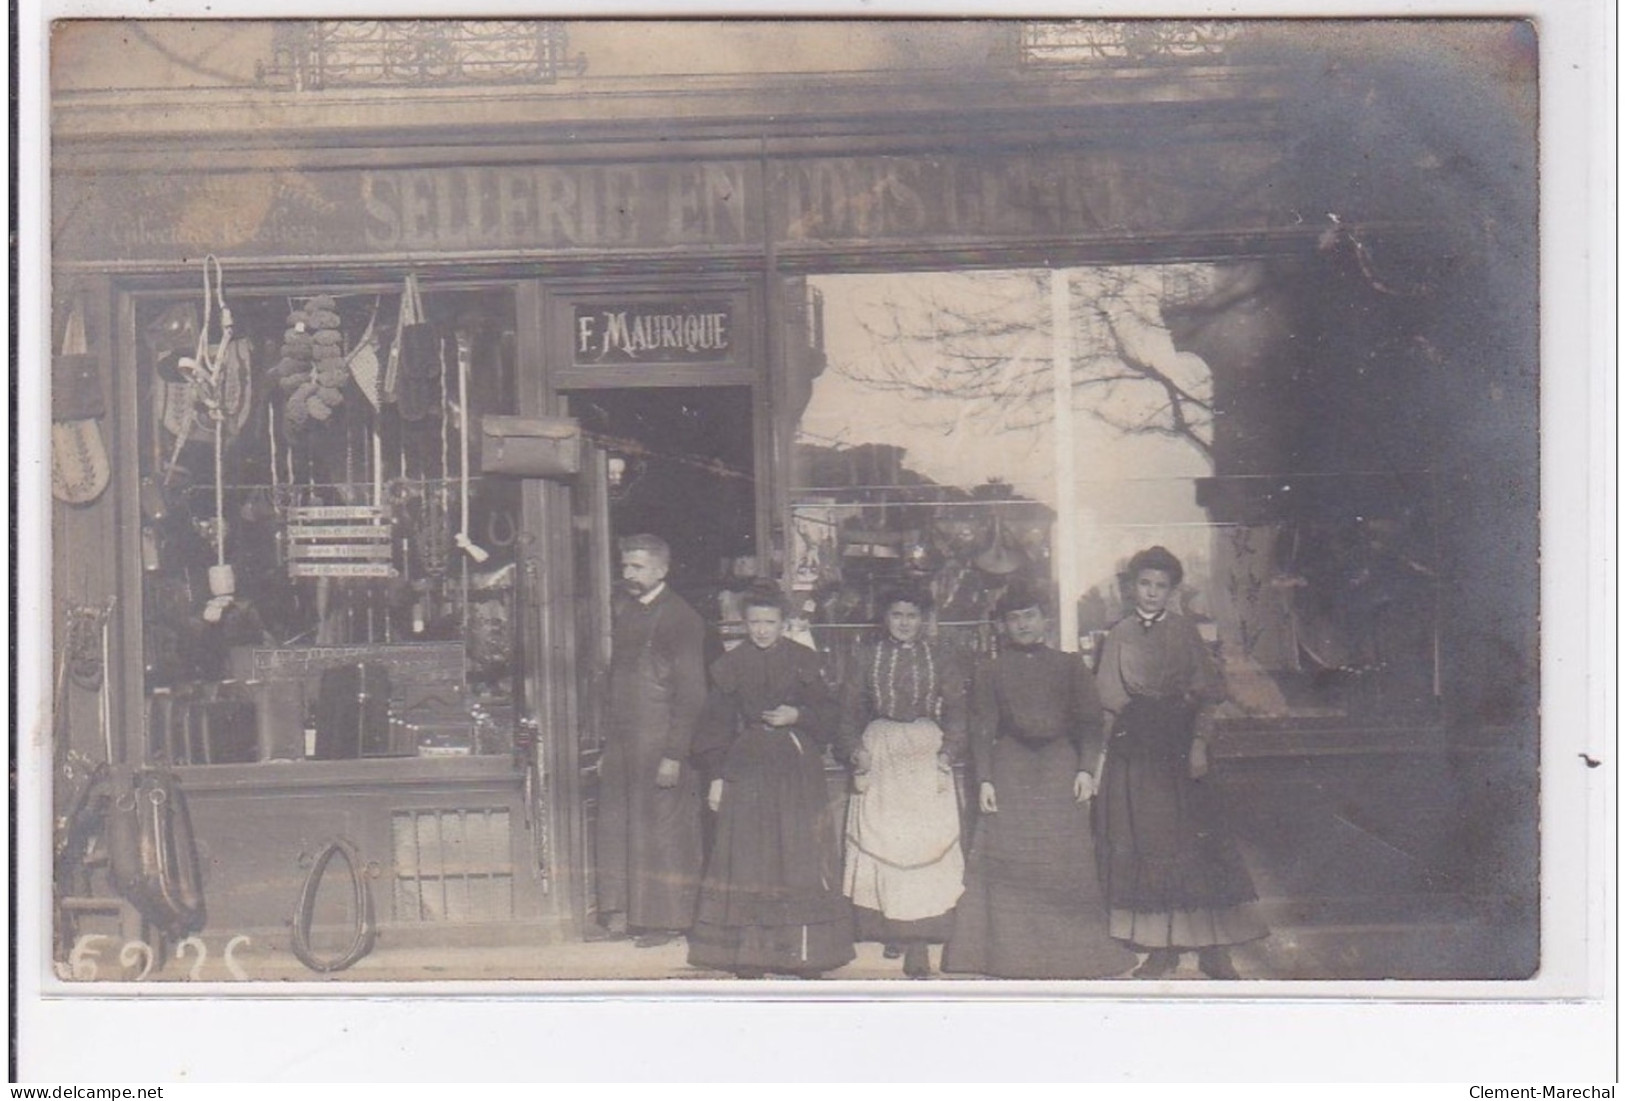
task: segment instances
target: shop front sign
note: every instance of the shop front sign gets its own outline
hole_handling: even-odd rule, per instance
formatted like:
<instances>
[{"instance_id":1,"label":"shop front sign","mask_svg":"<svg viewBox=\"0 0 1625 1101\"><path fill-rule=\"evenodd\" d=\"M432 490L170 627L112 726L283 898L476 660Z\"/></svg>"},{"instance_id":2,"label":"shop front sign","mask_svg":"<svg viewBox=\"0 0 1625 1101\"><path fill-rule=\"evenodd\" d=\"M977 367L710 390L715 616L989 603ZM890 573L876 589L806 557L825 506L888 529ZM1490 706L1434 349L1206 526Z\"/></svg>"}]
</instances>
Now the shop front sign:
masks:
<instances>
[{"instance_id":1,"label":"shop front sign","mask_svg":"<svg viewBox=\"0 0 1625 1101\"><path fill-rule=\"evenodd\" d=\"M734 348L734 327L731 307L727 302L699 303L664 302L638 305L577 305L574 316L574 362L581 365L643 363L712 363L730 360Z\"/></svg>"},{"instance_id":2,"label":"shop front sign","mask_svg":"<svg viewBox=\"0 0 1625 1101\"><path fill-rule=\"evenodd\" d=\"M1173 141L1151 147L794 158L769 161L766 187L760 162L738 160L309 169L290 167L226 173L61 173L53 196L57 256L72 260L185 260L207 252L226 257L541 254L555 256L608 252L762 249L769 235L785 250L814 250L869 245L1080 240L1125 234L1271 229L1289 207L1270 191L1283 169L1280 150L1259 142L1229 142L1223 148Z\"/></svg>"}]
</instances>

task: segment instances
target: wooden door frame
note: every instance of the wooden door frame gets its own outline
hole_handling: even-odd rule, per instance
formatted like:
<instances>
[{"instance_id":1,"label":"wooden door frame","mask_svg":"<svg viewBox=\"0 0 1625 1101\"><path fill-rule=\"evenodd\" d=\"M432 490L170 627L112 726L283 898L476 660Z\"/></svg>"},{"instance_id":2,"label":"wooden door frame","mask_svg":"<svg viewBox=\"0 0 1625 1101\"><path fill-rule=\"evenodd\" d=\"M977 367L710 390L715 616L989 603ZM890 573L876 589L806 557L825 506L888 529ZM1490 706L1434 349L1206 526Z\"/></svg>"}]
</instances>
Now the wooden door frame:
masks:
<instances>
[{"instance_id":1,"label":"wooden door frame","mask_svg":"<svg viewBox=\"0 0 1625 1101\"><path fill-rule=\"evenodd\" d=\"M775 368L769 363L760 273L694 278L651 277L532 281L519 287L518 315L519 409L526 414L566 416L568 395L598 389L748 387L751 395L756 545L764 565L770 561L780 465L774 455L779 436L773 429ZM527 688L535 687L533 711L542 731L538 761L543 774L539 794L548 836L538 839L538 859L544 863L552 911L580 937L590 930L586 809L580 776L583 763L579 736L586 703L579 698L583 657L574 613L581 586L591 582L575 576L572 495L580 491L578 482L527 481L524 492L528 537L524 568L532 584L537 659L527 662ZM745 315L739 351L730 363L605 370L592 375L570 370L569 343L555 338L575 301L601 301L616 294L630 301L669 300L699 294L727 295Z\"/></svg>"}]
</instances>

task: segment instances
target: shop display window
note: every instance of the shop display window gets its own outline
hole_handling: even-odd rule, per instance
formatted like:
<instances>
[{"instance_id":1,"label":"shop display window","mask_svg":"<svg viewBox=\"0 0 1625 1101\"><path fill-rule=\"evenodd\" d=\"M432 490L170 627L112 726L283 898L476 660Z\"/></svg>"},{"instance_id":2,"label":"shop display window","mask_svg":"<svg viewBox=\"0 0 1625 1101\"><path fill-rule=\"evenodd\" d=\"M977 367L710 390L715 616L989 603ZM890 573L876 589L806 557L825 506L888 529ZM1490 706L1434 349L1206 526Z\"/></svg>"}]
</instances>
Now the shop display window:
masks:
<instances>
[{"instance_id":1,"label":"shop display window","mask_svg":"<svg viewBox=\"0 0 1625 1101\"><path fill-rule=\"evenodd\" d=\"M478 475L478 417L515 411L515 307L509 287L417 285L416 280L363 288L308 285L140 296L134 299L140 470L140 539L147 759L177 764L509 753L513 745L518 662L516 547L521 533L519 483Z\"/></svg>"}]
</instances>

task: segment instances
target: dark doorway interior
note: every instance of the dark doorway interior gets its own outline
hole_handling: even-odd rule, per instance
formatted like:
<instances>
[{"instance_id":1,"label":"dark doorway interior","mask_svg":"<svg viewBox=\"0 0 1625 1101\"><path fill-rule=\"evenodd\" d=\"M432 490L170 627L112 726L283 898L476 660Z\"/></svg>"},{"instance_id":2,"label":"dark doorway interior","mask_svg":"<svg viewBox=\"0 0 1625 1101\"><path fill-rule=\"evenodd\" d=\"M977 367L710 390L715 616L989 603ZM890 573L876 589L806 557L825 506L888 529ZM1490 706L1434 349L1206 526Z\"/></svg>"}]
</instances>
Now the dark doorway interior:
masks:
<instances>
[{"instance_id":1,"label":"dark doorway interior","mask_svg":"<svg viewBox=\"0 0 1625 1101\"><path fill-rule=\"evenodd\" d=\"M674 552L669 582L709 618L715 615L714 596L724 579L761 572L742 560L756 556L754 450L751 390L747 387L650 388L579 391L569 394L569 412L610 456L610 523L615 538L644 531L666 538Z\"/></svg>"}]
</instances>

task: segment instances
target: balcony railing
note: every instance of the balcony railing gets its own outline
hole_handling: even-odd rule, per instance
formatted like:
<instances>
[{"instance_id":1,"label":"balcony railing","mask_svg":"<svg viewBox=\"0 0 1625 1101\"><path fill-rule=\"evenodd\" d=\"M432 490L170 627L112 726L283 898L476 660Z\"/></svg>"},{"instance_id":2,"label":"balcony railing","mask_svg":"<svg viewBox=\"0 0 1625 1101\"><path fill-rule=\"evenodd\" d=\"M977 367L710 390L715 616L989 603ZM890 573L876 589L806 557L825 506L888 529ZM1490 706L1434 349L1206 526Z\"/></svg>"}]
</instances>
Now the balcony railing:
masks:
<instances>
[{"instance_id":1,"label":"balcony railing","mask_svg":"<svg viewBox=\"0 0 1625 1101\"><path fill-rule=\"evenodd\" d=\"M585 57L568 58L567 33L563 22L542 20L340 20L336 21L291 21L277 25L270 64L259 67L260 83L306 91L337 88L438 87L551 84L565 72L580 74L585 68Z\"/></svg>"},{"instance_id":2,"label":"balcony railing","mask_svg":"<svg viewBox=\"0 0 1625 1101\"><path fill-rule=\"evenodd\" d=\"M1198 61L1221 63L1245 30L1243 24L1235 22L1159 20L1053 20L1022 23L1020 58L1025 65L1090 65L1119 66Z\"/></svg>"}]
</instances>

